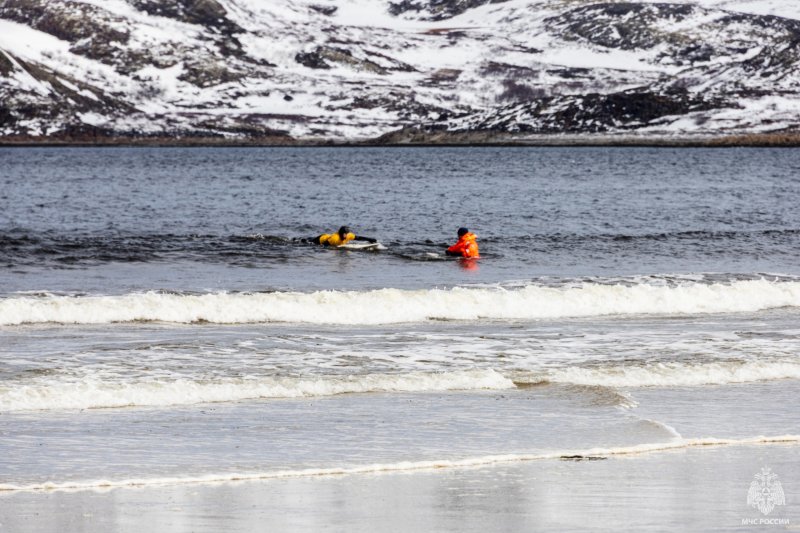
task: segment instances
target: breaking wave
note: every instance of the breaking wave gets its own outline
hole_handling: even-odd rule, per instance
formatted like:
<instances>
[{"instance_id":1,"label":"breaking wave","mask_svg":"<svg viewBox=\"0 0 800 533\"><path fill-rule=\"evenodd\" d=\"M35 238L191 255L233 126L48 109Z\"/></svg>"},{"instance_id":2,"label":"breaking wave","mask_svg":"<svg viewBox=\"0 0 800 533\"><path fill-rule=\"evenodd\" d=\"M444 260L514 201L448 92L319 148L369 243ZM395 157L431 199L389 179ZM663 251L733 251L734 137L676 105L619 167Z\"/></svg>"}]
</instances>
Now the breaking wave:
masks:
<instances>
[{"instance_id":1,"label":"breaking wave","mask_svg":"<svg viewBox=\"0 0 800 533\"><path fill-rule=\"evenodd\" d=\"M262 398L289 398L326 396L349 393L382 392L409 392L492 389L498 390L514 388L513 382L492 370L466 370L440 373L374 374L336 377L330 376L316 378L270 377L247 379L229 379L205 382L186 379L133 382L116 382L94 377L72 382L53 381L0 387L0 412L35 410L109 408L136 406L169 406L219 402L229 402Z\"/></svg>"},{"instance_id":2,"label":"breaking wave","mask_svg":"<svg viewBox=\"0 0 800 533\"><path fill-rule=\"evenodd\" d=\"M0 484L0 491L45 491L49 490L72 491L187 484L205 484L252 481L285 478L333 476L433 470L448 468L464 468L488 466L511 463L551 460L586 460L654 453L681 449L732 446L744 446L782 444L797 444L800 440L800 435L787 434L778 436L761 436L741 439L697 438L692 439L678 438L670 441L618 447L552 451L541 453L490 455L460 459L415 461L322 468L292 469L270 471L209 474L191 477L171 477L116 480L99 480L56 482L52 481L22 485L7 483Z\"/></svg>"},{"instance_id":3,"label":"breaking wave","mask_svg":"<svg viewBox=\"0 0 800 533\"><path fill-rule=\"evenodd\" d=\"M686 283L679 285L585 283L561 287L532 285L511 289L497 287L414 290L386 289L367 291L322 291L310 293L295 292L178 294L151 292L114 296L79 296L11 297L0 300L0 325L12 325L46 323L73 324L102 324L119 322L152 321L179 323L207 322L224 324L278 322L355 325L388 324L430 320L537 319L615 315L688 315L710 313L752 312L781 307L800 307L800 281L770 281L762 279L733 281L729 283Z\"/></svg>"},{"instance_id":4,"label":"breaking wave","mask_svg":"<svg viewBox=\"0 0 800 533\"><path fill-rule=\"evenodd\" d=\"M219 378L215 380L153 378L131 381L105 379L99 375L91 375L78 379L53 377L11 382L0 387L0 412L40 410L119 408L124 407L160 407L264 399L316 397L353 393L384 392L415 392L503 390L549 383L576 385L575 394L592 395L596 401L633 408L637 402L614 388L662 387L718 385L787 379L800 379L800 362L762 361L691 364L670 362L641 365L613 365L590 367L573 366L539 371L516 371L502 372L495 369L474 369L444 372L415 372L392 374L369 374L340 376Z\"/></svg>"},{"instance_id":5,"label":"breaking wave","mask_svg":"<svg viewBox=\"0 0 800 533\"><path fill-rule=\"evenodd\" d=\"M570 367L552 370L546 378L547 382L606 387L632 388L645 387L670 387L731 384L784 379L800 379L800 362L762 361L735 362L731 361L695 364L673 362L655 363L644 365L624 365L595 367Z\"/></svg>"}]
</instances>

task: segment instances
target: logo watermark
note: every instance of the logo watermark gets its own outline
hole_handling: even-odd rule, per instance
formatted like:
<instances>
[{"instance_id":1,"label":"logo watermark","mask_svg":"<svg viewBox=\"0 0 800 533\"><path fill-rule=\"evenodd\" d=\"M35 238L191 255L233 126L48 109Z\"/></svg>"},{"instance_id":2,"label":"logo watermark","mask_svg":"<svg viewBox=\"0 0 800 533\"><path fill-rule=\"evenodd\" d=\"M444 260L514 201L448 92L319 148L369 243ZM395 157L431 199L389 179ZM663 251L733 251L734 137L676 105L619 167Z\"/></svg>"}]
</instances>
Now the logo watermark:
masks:
<instances>
[{"instance_id":1,"label":"logo watermark","mask_svg":"<svg viewBox=\"0 0 800 533\"><path fill-rule=\"evenodd\" d=\"M777 475L768 468L764 466L759 473L756 473L748 491L747 504L758 509L765 516L772 512L777 505L785 505L785 497L782 486Z\"/></svg>"},{"instance_id":2,"label":"logo watermark","mask_svg":"<svg viewBox=\"0 0 800 533\"><path fill-rule=\"evenodd\" d=\"M786 504L784 491L778 476L767 467L762 467L760 472L756 473L753 480L750 485L747 496L747 504L762 513L765 517L753 518L743 518L741 522L744 525L789 525L791 520L784 518L765 518L778 506L783 506Z\"/></svg>"}]
</instances>

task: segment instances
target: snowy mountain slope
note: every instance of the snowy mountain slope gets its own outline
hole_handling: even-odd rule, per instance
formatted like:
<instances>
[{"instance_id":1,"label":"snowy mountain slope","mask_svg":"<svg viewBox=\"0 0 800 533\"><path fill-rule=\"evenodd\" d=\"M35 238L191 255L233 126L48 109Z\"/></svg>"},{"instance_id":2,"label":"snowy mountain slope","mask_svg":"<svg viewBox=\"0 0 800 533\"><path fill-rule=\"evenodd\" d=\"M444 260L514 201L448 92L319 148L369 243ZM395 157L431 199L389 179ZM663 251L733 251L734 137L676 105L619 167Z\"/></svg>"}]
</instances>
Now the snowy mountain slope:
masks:
<instances>
[{"instance_id":1,"label":"snowy mountain slope","mask_svg":"<svg viewBox=\"0 0 800 533\"><path fill-rule=\"evenodd\" d=\"M489 134L626 133L693 135L797 130L800 121L800 2L789 0L675 0L671 2L595 2L579 0L185 0L0 0L0 137L91 139L102 137L220 137L282 142L298 139L346 141L369 139L407 127L436 132L485 132Z\"/></svg>"}]
</instances>

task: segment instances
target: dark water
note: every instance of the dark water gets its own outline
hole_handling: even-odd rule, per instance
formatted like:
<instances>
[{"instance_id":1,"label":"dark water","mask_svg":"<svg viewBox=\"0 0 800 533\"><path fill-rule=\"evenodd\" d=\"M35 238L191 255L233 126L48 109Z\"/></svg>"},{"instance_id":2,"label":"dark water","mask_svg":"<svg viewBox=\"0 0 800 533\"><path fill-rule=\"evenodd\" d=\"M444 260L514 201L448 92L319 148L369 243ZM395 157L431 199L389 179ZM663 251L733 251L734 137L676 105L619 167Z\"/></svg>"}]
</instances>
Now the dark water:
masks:
<instances>
[{"instance_id":1,"label":"dark water","mask_svg":"<svg viewBox=\"0 0 800 533\"><path fill-rule=\"evenodd\" d=\"M50 289L104 292L157 287L182 290L341 287L424 286L531 279L543 276L603 276L699 272L800 274L800 149L513 148L263 148L259 149L165 148L0 148L0 254L4 291ZM296 240L336 229L346 223L358 233L378 238L390 249L379 254L347 253L316 248ZM462 225L478 234L483 259L478 270L466 270L439 255Z\"/></svg>"}]
</instances>

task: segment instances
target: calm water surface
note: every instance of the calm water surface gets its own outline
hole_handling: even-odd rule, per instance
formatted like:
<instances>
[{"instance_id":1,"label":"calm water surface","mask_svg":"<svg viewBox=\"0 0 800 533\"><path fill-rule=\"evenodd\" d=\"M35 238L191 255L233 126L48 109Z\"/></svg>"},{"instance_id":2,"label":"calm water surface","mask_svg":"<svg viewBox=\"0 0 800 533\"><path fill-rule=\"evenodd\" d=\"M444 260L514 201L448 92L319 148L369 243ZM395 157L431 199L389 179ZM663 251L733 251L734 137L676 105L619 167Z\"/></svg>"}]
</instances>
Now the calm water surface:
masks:
<instances>
[{"instance_id":1,"label":"calm water surface","mask_svg":"<svg viewBox=\"0 0 800 533\"><path fill-rule=\"evenodd\" d=\"M800 151L791 149L505 148L381 149L377 148L163 149L5 149L0 149L0 264L5 265L3 291L55 289L105 293L156 288L192 290L418 287L530 279L545 276L566 277L705 272L750 274L763 272L797 274L800 237ZM390 250L367 256L315 249L292 240L334 230L345 223L358 233L380 239ZM462 270L439 255L461 225L477 233L485 259L477 270Z\"/></svg>"}]
</instances>

